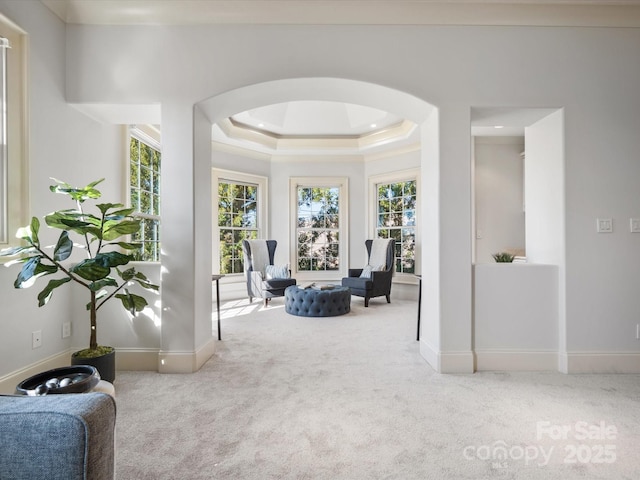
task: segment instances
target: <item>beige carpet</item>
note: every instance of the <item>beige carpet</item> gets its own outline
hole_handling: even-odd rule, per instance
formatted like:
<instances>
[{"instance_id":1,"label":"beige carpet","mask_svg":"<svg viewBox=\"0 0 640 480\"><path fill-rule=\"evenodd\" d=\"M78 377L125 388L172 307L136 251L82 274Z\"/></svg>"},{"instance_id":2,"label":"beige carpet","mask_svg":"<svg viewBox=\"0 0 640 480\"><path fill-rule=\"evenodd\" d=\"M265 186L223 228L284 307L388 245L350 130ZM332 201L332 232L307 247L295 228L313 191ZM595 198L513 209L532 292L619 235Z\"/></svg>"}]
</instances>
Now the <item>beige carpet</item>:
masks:
<instances>
[{"instance_id":1,"label":"beige carpet","mask_svg":"<svg viewBox=\"0 0 640 480\"><path fill-rule=\"evenodd\" d=\"M439 375L422 360L415 337L416 303L410 301L374 299L366 310L360 298L353 297L351 314L330 318L303 318L285 314L282 299L275 299L267 310L257 301L248 307L246 300L224 304L223 337L215 356L193 375L173 375L144 372L119 372L116 381L118 409L117 432L117 480L170 479L475 479L640 479L640 375L564 375L557 373L482 373L471 375Z\"/></svg>"}]
</instances>

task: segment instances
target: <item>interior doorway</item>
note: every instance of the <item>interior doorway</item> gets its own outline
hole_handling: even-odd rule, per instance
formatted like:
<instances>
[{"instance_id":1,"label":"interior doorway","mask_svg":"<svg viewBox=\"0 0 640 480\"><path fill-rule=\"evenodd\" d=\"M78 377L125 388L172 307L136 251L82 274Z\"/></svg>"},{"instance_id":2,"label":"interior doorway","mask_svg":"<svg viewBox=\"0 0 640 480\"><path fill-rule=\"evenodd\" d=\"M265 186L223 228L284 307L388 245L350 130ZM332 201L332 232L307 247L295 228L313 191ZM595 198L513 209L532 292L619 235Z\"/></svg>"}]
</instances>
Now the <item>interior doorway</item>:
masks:
<instances>
[{"instance_id":1,"label":"interior doorway","mask_svg":"<svg viewBox=\"0 0 640 480\"><path fill-rule=\"evenodd\" d=\"M557 177L563 170L563 151L550 155L542 153L546 144L553 145L552 137L563 137L563 132L541 132L539 127L545 124L543 120L559 110L555 108L506 108L485 107L472 109L471 118L473 187L473 262L477 264L494 263L494 254L507 253L515 256L515 261L530 262L529 250L540 251L535 243L547 243L534 232L548 220L552 222L556 215L553 211L542 214L547 218L539 218L527 211L540 212L545 191L550 184L546 182ZM554 194L555 198L564 198L564 187L560 186ZM540 171L544 163L544 171Z\"/></svg>"}]
</instances>

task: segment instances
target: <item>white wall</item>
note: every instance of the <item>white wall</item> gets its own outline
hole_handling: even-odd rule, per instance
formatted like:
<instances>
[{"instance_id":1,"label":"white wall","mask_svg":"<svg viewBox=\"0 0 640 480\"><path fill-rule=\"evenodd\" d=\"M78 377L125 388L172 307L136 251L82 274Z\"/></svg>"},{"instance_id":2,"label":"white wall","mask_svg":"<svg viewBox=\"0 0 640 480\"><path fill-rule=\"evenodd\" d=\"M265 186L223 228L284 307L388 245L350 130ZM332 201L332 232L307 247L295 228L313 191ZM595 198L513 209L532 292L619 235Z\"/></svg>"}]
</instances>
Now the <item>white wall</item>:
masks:
<instances>
[{"instance_id":1,"label":"white wall","mask_svg":"<svg viewBox=\"0 0 640 480\"><path fill-rule=\"evenodd\" d=\"M521 154L524 150L524 139L520 137L475 137L474 159L475 163L474 177L475 191L475 233L476 263L494 263L492 255L506 250L525 249L525 215L523 210L524 194L523 190L524 182L523 161Z\"/></svg>"},{"instance_id":2,"label":"white wall","mask_svg":"<svg viewBox=\"0 0 640 480\"><path fill-rule=\"evenodd\" d=\"M526 240L528 261L532 263L544 263L558 266L558 326L559 370L567 372L566 345L567 320L566 313L566 281L565 232L567 227L565 217L565 156L564 113L561 109L525 129L525 199L526 221Z\"/></svg>"},{"instance_id":3,"label":"white wall","mask_svg":"<svg viewBox=\"0 0 640 480\"><path fill-rule=\"evenodd\" d=\"M52 13L37 2L0 1L0 11L28 32L30 53L28 64L29 90L29 188L31 208L30 215L41 217L55 209L73 207L68 197L51 193L48 187L54 183L49 177L55 177L76 185L83 185L103 177L107 179L100 187L106 201L123 201L122 166L122 131L120 127L101 124L86 117L67 104L64 96L65 80L65 27ZM0 391L11 392L16 383L2 384L3 378L11 373L32 365L69 364L69 350L76 345L88 346L88 332L85 336L79 323L88 322L85 309L76 316L72 289L62 288L55 291L49 303L41 309L37 307L37 294L46 284L46 279L40 279L31 289L15 290L12 285L20 266L9 268L0 268L0 303L3 307L0 329ZM42 221L41 238L44 243L54 244L57 239L57 232L49 231ZM42 347L31 349L31 332L41 329L43 338ZM79 328L74 328L70 338L62 339L62 322L71 321Z\"/></svg>"},{"instance_id":4,"label":"white wall","mask_svg":"<svg viewBox=\"0 0 640 480\"><path fill-rule=\"evenodd\" d=\"M475 105L559 106L571 113L572 127L565 130L569 165L581 172L577 177L596 183L591 167L638 150L638 139L629 126L637 123L640 101L634 93L633 83L640 78L640 71L633 53L640 42L640 32L636 29L501 27L464 27L244 26L206 27L68 27L68 92L70 100L81 102L178 102L189 105L233 88L283 78L330 76L363 80L403 91L436 105L440 109L439 185L440 327L441 352L454 363L459 360L467 369L471 356L471 255L469 110ZM639 167L625 161L625 173L606 171L612 180L600 186L598 196L617 197L617 186L638 172ZM617 348L621 337L609 329L605 335L581 338L582 348ZM590 298L597 298L594 281L575 275L577 291ZM568 185L571 203L577 205L591 193ZM606 157L593 131L617 140L608 144ZM569 218L566 230L581 229L579 219ZM580 269L579 258L567 262L567 270ZM636 253L629 245L618 254L634 258ZM191 209L193 201L186 200L177 207ZM603 92L602 86L614 83L617 88ZM183 133L164 130L165 137ZM397 55L397 45L402 45L402 55ZM620 108L612 109L603 99ZM446 45L446 49L430 47Z\"/></svg>"},{"instance_id":5,"label":"white wall","mask_svg":"<svg viewBox=\"0 0 640 480\"><path fill-rule=\"evenodd\" d=\"M558 267L553 265L506 263L494 263L474 265L474 348L478 370L556 370L558 361Z\"/></svg>"},{"instance_id":6,"label":"white wall","mask_svg":"<svg viewBox=\"0 0 640 480\"><path fill-rule=\"evenodd\" d=\"M193 181L193 106L198 102L242 86L286 78L332 77L359 80L405 92L439 108L437 157L423 153L423 185L437 185L436 217L426 212L426 225L438 238L425 237L425 245L437 249L432 256L424 255L423 270L436 268L437 283L423 288L439 305L424 315L432 316L435 354L442 359L442 371L469 371L472 365L470 108L477 106L563 107L565 119L565 206L556 206L565 214L567 350L578 353L617 352L633 360L640 351L640 343L634 339L639 299L635 285L640 259L639 239L622 229L631 215L639 216L636 179L640 177L640 164L636 160L640 145L636 127L640 122L640 98L636 91L640 76L637 52L640 45L640 29L586 28L387 26L167 26L161 27L67 26L66 48L63 27L39 2L0 1L0 9L28 30L32 37L32 186L42 187L47 182L36 178L47 165L72 176L90 157L92 173L109 173L114 166L94 161L106 154L88 142L101 136L105 127L80 118L63 105L65 101L77 103L161 103L165 154L163 159L176 176L164 191L164 204L174 202L163 223L181 233L167 237L169 275L162 295L168 329L176 336L169 347L192 352L202 342L189 332L185 338L181 325L204 307L193 303L207 301L193 293L193 281L206 282L206 277L194 279L194 262L203 247L194 241L197 222L211 222L193 207L196 199L206 195L206 187ZM604 215L613 218L616 231L610 236L594 235L593 218ZM78 144L71 141L79 123L89 136ZM34 198L34 212L48 208L42 199ZM15 343L32 327L18 327ZM2 300L14 301L16 294L4 291ZM108 139L101 138L98 146L108 148ZM186 263L177 261L178 255L186 255ZM438 168L429 168L425 163L434 162ZM426 181L431 172L438 176Z\"/></svg>"}]
</instances>

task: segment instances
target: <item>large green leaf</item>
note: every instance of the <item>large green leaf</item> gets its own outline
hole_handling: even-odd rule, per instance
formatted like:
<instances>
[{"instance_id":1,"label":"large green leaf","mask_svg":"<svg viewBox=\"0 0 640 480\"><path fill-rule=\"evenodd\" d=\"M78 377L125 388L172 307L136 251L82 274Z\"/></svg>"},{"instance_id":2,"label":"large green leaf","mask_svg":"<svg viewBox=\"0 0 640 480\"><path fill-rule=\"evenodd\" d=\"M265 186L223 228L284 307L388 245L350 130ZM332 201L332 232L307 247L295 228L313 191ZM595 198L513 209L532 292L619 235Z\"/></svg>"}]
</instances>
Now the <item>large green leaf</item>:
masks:
<instances>
[{"instance_id":1,"label":"large green leaf","mask_svg":"<svg viewBox=\"0 0 640 480\"><path fill-rule=\"evenodd\" d=\"M39 243L39 239L38 235L39 235L40 222L38 218L34 216L31 221L31 240L33 244L38 245Z\"/></svg>"},{"instance_id":2,"label":"large green leaf","mask_svg":"<svg viewBox=\"0 0 640 480\"><path fill-rule=\"evenodd\" d=\"M158 286L150 282L146 276L141 272L137 272L133 267L123 271L117 270L118 275L126 282L132 281L136 282L144 288L157 291L159 288Z\"/></svg>"},{"instance_id":3,"label":"large green leaf","mask_svg":"<svg viewBox=\"0 0 640 480\"><path fill-rule=\"evenodd\" d=\"M102 232L100 228L101 220L91 215L82 215L55 212L45 217L45 221L47 225L53 228L57 228L63 230L71 230L81 235L88 234L98 238L102 238ZM79 220L80 217L84 220Z\"/></svg>"},{"instance_id":4,"label":"large green leaf","mask_svg":"<svg viewBox=\"0 0 640 480\"><path fill-rule=\"evenodd\" d=\"M73 247L73 242L69 238L67 231L62 231L59 238L54 250L54 260L59 262L67 259L71 255Z\"/></svg>"},{"instance_id":5,"label":"large green leaf","mask_svg":"<svg viewBox=\"0 0 640 480\"><path fill-rule=\"evenodd\" d=\"M144 288L157 291L160 288L156 285L151 283L142 273L138 272L133 279L133 281L137 282L139 284Z\"/></svg>"},{"instance_id":6,"label":"large green leaf","mask_svg":"<svg viewBox=\"0 0 640 480\"><path fill-rule=\"evenodd\" d=\"M33 251L35 251L34 247L30 246L20 246L16 247L12 247L6 248L0 251L0 256L8 256L6 257L14 256L20 254L24 252Z\"/></svg>"},{"instance_id":7,"label":"large green leaf","mask_svg":"<svg viewBox=\"0 0 640 480\"><path fill-rule=\"evenodd\" d=\"M110 221L115 221L130 217L131 215L135 210L134 208L126 208L128 209L123 209L112 212L110 212L105 216L105 220Z\"/></svg>"},{"instance_id":8,"label":"large green leaf","mask_svg":"<svg viewBox=\"0 0 640 480\"><path fill-rule=\"evenodd\" d=\"M134 315L138 312L143 310L148 304L146 300L142 297L138 295L132 294L126 289L124 294L116 294L115 296L121 300L124 307L129 310L132 315Z\"/></svg>"},{"instance_id":9,"label":"large green leaf","mask_svg":"<svg viewBox=\"0 0 640 480\"><path fill-rule=\"evenodd\" d=\"M139 231L141 222L138 220L125 220L116 223L106 228L103 235L103 240L110 241L120 237L121 236L135 233Z\"/></svg>"},{"instance_id":10,"label":"large green leaf","mask_svg":"<svg viewBox=\"0 0 640 480\"><path fill-rule=\"evenodd\" d=\"M124 249L129 250L138 250L142 247L142 243L137 243L117 242L112 242L105 244L108 245L117 245Z\"/></svg>"},{"instance_id":11,"label":"large green leaf","mask_svg":"<svg viewBox=\"0 0 640 480\"><path fill-rule=\"evenodd\" d=\"M114 267L122 265L125 265L131 261L132 257L129 255L123 254L119 252L106 252L95 255L95 262L105 267Z\"/></svg>"},{"instance_id":12,"label":"large green leaf","mask_svg":"<svg viewBox=\"0 0 640 480\"><path fill-rule=\"evenodd\" d=\"M79 220L75 218L60 218L60 222L66 226L72 229L79 230L77 229L92 228L99 227L99 222L92 222L88 221L90 217L83 217L83 219Z\"/></svg>"},{"instance_id":13,"label":"large green leaf","mask_svg":"<svg viewBox=\"0 0 640 480\"><path fill-rule=\"evenodd\" d=\"M32 245L34 244L31 224L24 227L19 228L16 233L16 237L25 241ZM36 220L36 226L38 223L37 218L33 216L32 223L34 223L33 220Z\"/></svg>"},{"instance_id":14,"label":"large green leaf","mask_svg":"<svg viewBox=\"0 0 640 480\"><path fill-rule=\"evenodd\" d=\"M102 203L100 204L96 204L96 207L100 210L103 215L105 215L111 210L115 208L120 208L125 206L121 203ZM110 213L115 215L115 212Z\"/></svg>"},{"instance_id":15,"label":"large green leaf","mask_svg":"<svg viewBox=\"0 0 640 480\"><path fill-rule=\"evenodd\" d=\"M43 264L41 260L36 267L34 272L34 276L50 275L51 274L58 272L59 270L58 266L53 264L51 265Z\"/></svg>"},{"instance_id":16,"label":"large green leaf","mask_svg":"<svg viewBox=\"0 0 640 480\"><path fill-rule=\"evenodd\" d=\"M98 291L103 288L109 286L113 287L117 287L118 285L114 278L109 277L93 282L89 285L89 289L93 291Z\"/></svg>"},{"instance_id":17,"label":"large green leaf","mask_svg":"<svg viewBox=\"0 0 640 480\"><path fill-rule=\"evenodd\" d=\"M136 273L135 267L134 269L133 267L126 270L122 271L118 269L116 269L118 274L124 281L129 281L131 280L135 277Z\"/></svg>"},{"instance_id":18,"label":"large green leaf","mask_svg":"<svg viewBox=\"0 0 640 480\"><path fill-rule=\"evenodd\" d=\"M63 223L63 220L68 221L75 221L78 217L72 213L68 213L76 211L57 211L45 216L45 220L46 224L50 227L55 228L66 230L70 226L66 223Z\"/></svg>"},{"instance_id":19,"label":"large green leaf","mask_svg":"<svg viewBox=\"0 0 640 480\"><path fill-rule=\"evenodd\" d=\"M38 304L39 308L43 306L48 302L52 295L53 290L58 287L72 280L70 279L72 278L66 277L61 279L56 279L50 280L45 288L39 293L38 298L39 303Z\"/></svg>"},{"instance_id":20,"label":"large green leaf","mask_svg":"<svg viewBox=\"0 0 640 480\"><path fill-rule=\"evenodd\" d=\"M25 262L14 283L14 288L24 288L24 283L31 279L34 275L42 257L39 255L30 258Z\"/></svg>"},{"instance_id":21,"label":"large green leaf","mask_svg":"<svg viewBox=\"0 0 640 480\"><path fill-rule=\"evenodd\" d=\"M63 182L54 178L50 178L58 184L50 186L50 190L55 193L60 193L70 195L73 200L82 202L90 198L95 199L101 197L101 192L94 188L95 186L105 180L101 179L91 183L84 187L78 188L72 186L65 182Z\"/></svg>"},{"instance_id":22,"label":"large green leaf","mask_svg":"<svg viewBox=\"0 0 640 480\"><path fill-rule=\"evenodd\" d=\"M96 281L105 278L109 275L111 268L103 265L103 263L94 259L86 259L71 268L71 272L72 272L89 281Z\"/></svg>"}]
</instances>

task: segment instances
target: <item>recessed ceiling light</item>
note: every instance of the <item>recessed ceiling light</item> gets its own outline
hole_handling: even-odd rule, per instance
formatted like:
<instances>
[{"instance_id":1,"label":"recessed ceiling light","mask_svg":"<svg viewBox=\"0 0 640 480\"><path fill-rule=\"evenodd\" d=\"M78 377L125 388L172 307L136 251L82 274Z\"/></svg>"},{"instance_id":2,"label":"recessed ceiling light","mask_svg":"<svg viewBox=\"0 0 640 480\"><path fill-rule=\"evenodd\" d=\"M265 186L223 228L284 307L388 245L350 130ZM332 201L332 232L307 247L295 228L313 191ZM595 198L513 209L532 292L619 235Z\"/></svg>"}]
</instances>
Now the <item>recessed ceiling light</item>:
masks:
<instances>
[{"instance_id":1,"label":"recessed ceiling light","mask_svg":"<svg viewBox=\"0 0 640 480\"><path fill-rule=\"evenodd\" d=\"M503 128L505 127L501 125L497 125L495 126L494 127L494 128L499 129Z\"/></svg>"},{"instance_id":2,"label":"recessed ceiling light","mask_svg":"<svg viewBox=\"0 0 640 480\"><path fill-rule=\"evenodd\" d=\"M377 126L377 124L373 123L371 124L370 125L371 128L376 128Z\"/></svg>"},{"instance_id":3,"label":"recessed ceiling light","mask_svg":"<svg viewBox=\"0 0 640 480\"><path fill-rule=\"evenodd\" d=\"M263 123L259 123L258 126L258 127L263 128L264 126L264 124Z\"/></svg>"}]
</instances>

